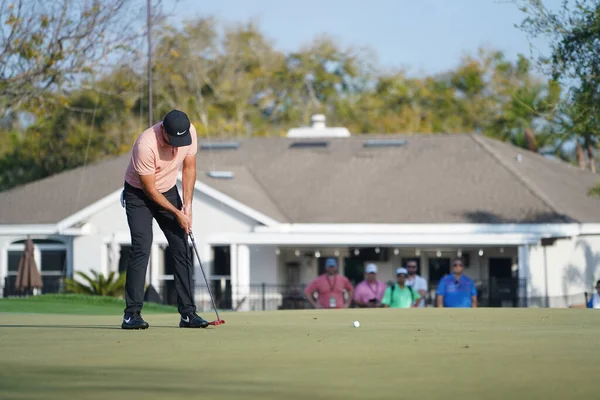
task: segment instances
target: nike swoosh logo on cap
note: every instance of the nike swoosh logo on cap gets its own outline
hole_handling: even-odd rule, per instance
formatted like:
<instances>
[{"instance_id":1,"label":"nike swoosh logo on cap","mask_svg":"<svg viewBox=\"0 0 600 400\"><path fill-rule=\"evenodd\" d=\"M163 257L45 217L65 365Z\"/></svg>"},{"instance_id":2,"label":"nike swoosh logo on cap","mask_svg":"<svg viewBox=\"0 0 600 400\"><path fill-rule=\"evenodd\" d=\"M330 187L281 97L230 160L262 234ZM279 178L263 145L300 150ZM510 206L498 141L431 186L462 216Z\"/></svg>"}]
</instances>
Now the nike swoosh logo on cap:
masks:
<instances>
[{"instance_id":1,"label":"nike swoosh logo on cap","mask_svg":"<svg viewBox=\"0 0 600 400\"><path fill-rule=\"evenodd\" d=\"M182 131L184 132L176 132L176 133L178 136L182 135L186 133L186 130Z\"/></svg>"}]
</instances>

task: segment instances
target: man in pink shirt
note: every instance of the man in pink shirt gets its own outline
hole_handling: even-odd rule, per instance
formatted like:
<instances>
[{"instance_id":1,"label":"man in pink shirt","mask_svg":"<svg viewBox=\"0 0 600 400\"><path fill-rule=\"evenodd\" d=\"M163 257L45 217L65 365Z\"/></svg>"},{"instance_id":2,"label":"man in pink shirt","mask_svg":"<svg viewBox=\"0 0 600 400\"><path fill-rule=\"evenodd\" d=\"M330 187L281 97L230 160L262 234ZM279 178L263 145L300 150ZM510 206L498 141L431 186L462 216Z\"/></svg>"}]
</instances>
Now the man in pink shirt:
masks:
<instances>
[{"instance_id":1,"label":"man in pink shirt","mask_svg":"<svg viewBox=\"0 0 600 400\"><path fill-rule=\"evenodd\" d=\"M352 284L345 276L339 275L337 267L337 262L335 258L328 258L325 265L326 272L314 279L305 291L309 302L316 308L348 308L352 299L353 289ZM313 294L318 293L318 303L314 300ZM347 300L344 299L344 291L347 291L348 295Z\"/></svg>"},{"instance_id":2,"label":"man in pink shirt","mask_svg":"<svg viewBox=\"0 0 600 400\"><path fill-rule=\"evenodd\" d=\"M196 176L197 133L186 114L177 110L171 110L162 121L142 132L133 146L130 162L125 173L123 200L131 235L131 254L127 268L125 294L126 306L122 325L122 329L145 329L150 326L140 317L143 304L145 277L153 240L152 221L155 219L168 240L170 252L175 270L175 287L177 294L178 310L181 315L179 327L206 328L209 323L197 315L193 297L193 264L187 237L192 225L192 199ZM182 171L183 202L180 197L176 184L180 168Z\"/></svg>"},{"instance_id":3,"label":"man in pink shirt","mask_svg":"<svg viewBox=\"0 0 600 400\"><path fill-rule=\"evenodd\" d=\"M368 308L381 307L381 301L384 295L387 285L383 282L377 280L377 266L371 263L366 266L365 271L366 276L364 280L357 285L355 290L354 299L356 305L363 308L368 307Z\"/></svg>"}]
</instances>

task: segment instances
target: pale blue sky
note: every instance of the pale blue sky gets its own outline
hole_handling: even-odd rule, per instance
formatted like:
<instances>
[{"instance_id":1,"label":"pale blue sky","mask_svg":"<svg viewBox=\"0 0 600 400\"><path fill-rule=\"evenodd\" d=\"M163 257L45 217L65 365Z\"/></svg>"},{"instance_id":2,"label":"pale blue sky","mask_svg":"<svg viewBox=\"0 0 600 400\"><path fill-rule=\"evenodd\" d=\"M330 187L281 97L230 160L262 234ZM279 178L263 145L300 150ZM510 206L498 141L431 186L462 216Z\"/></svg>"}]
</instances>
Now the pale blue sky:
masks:
<instances>
[{"instance_id":1,"label":"pale blue sky","mask_svg":"<svg viewBox=\"0 0 600 400\"><path fill-rule=\"evenodd\" d=\"M512 2L505 0L306 0L301 1L283 0L178 0L174 10L176 17L183 18L212 15L229 22L246 21L252 18L259 20L263 30L280 50L291 50L310 42L317 34L328 33L345 45L367 46L374 50L377 56L377 65L384 67L405 67L413 74L441 72L455 67L465 53L475 54L479 45L504 51L511 59L515 59L519 52L529 55L529 44L526 35L513 26L522 21L524 15ZM539 50L546 51L548 47L544 41L539 41L534 44ZM553 9L561 0L544 0ZM168 0L164 0L169 9Z\"/></svg>"}]
</instances>

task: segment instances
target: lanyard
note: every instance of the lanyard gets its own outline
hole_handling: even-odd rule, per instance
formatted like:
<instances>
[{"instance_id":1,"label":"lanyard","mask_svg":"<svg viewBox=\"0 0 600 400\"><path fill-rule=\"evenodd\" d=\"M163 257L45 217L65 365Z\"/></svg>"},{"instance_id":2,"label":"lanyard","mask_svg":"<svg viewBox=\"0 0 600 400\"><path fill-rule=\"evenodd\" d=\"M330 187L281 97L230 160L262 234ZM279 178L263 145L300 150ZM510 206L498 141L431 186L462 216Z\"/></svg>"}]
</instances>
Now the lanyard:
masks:
<instances>
[{"instance_id":1,"label":"lanyard","mask_svg":"<svg viewBox=\"0 0 600 400\"><path fill-rule=\"evenodd\" d=\"M337 279L337 275L334 276L333 284L332 286L331 281L328 276L327 279L327 280L330 287L331 292L333 292L335 288Z\"/></svg>"},{"instance_id":2,"label":"lanyard","mask_svg":"<svg viewBox=\"0 0 600 400\"><path fill-rule=\"evenodd\" d=\"M375 296L377 296L379 291L378 290L379 286L379 282L377 282L375 283L376 287L375 292L372 288L371 286L367 281L366 284L367 286Z\"/></svg>"}]
</instances>

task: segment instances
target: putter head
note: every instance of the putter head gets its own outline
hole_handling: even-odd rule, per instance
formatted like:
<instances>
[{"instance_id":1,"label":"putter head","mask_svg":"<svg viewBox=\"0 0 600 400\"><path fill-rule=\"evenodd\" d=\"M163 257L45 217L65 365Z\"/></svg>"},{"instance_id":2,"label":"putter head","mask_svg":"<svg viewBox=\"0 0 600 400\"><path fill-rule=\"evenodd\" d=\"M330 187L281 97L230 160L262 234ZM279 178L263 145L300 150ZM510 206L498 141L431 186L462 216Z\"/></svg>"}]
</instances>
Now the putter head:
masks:
<instances>
[{"instance_id":1,"label":"putter head","mask_svg":"<svg viewBox=\"0 0 600 400\"><path fill-rule=\"evenodd\" d=\"M214 320L216 321L209 322L209 326L210 325L214 326L224 324L225 322L226 321L220 319L218 320Z\"/></svg>"}]
</instances>

